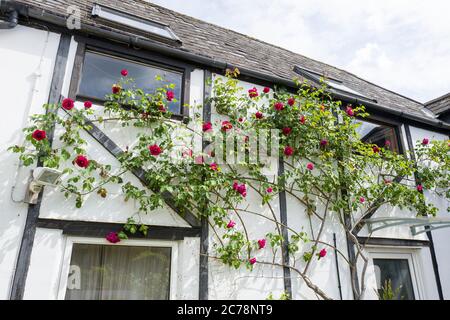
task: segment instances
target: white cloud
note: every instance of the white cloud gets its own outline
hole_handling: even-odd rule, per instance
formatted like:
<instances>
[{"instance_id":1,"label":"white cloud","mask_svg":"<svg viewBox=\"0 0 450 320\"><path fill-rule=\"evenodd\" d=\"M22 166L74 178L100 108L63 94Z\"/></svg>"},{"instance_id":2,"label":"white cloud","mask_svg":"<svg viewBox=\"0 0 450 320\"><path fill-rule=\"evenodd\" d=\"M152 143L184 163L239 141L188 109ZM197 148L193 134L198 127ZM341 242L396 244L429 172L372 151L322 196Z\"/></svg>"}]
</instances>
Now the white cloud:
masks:
<instances>
[{"instance_id":1,"label":"white cloud","mask_svg":"<svg viewBox=\"0 0 450 320\"><path fill-rule=\"evenodd\" d=\"M389 70L395 68L394 62L392 61L378 44L374 43L368 43L363 47L356 51L352 60L347 64L346 68L361 77L366 79L371 78L372 75L376 74L378 78L378 83L388 88L395 84L396 80L391 78Z\"/></svg>"},{"instance_id":2,"label":"white cloud","mask_svg":"<svg viewBox=\"0 0 450 320\"><path fill-rule=\"evenodd\" d=\"M169 8L234 30L352 72L382 86L423 102L444 94L450 92L450 22L447 15L450 10L450 1L444 0L367 0L363 1L351 0L332 1L328 0L259 0L246 1L236 0L151 0L153 2Z\"/></svg>"}]
</instances>

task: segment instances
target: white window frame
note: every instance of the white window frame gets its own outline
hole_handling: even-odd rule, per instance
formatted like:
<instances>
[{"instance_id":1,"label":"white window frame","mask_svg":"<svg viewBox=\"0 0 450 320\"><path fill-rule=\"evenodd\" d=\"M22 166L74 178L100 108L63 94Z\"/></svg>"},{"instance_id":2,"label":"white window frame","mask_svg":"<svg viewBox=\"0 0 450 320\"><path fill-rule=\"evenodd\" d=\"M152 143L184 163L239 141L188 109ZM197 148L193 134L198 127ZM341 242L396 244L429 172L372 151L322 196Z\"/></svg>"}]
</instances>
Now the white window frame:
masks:
<instances>
[{"instance_id":1,"label":"white window frame","mask_svg":"<svg viewBox=\"0 0 450 320\"><path fill-rule=\"evenodd\" d=\"M73 246L75 244L107 245L120 246L132 246L155 247L171 248L170 274L169 295L169 300L176 300L178 296L177 277L178 256L179 244L175 241L153 240L144 239L146 240L137 239L129 240L124 240L118 243L114 244L109 243L108 241L102 238L84 237L78 237L68 236L65 240L65 244L64 253L60 275L57 299L61 301L65 299L71 259Z\"/></svg>"},{"instance_id":2,"label":"white window frame","mask_svg":"<svg viewBox=\"0 0 450 320\"><path fill-rule=\"evenodd\" d=\"M408 261L409 269L414 292L415 300L424 300L428 298L426 296L422 273L424 269L420 255L421 248L388 247L367 247L366 249L369 254L373 272L375 273L374 264L374 259L403 259Z\"/></svg>"}]
</instances>

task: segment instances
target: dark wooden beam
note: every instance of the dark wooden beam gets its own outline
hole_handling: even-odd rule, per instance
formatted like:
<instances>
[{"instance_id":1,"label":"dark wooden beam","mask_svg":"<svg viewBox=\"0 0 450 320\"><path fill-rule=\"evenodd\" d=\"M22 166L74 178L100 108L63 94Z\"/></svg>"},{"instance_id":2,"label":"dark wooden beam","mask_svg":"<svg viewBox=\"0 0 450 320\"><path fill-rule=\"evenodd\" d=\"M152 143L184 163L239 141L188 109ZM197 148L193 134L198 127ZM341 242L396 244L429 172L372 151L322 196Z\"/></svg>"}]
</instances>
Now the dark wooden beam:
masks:
<instances>
[{"instance_id":1,"label":"dark wooden beam","mask_svg":"<svg viewBox=\"0 0 450 320\"><path fill-rule=\"evenodd\" d=\"M121 231L123 227L123 223L90 222L82 221L73 221L53 219L38 219L37 223L37 227L41 228L56 229L62 230L64 234L72 236L97 237L103 238L110 232L117 232ZM152 225L148 225L149 228L146 236L140 233L133 235L128 233L129 239L147 239L170 240L182 240L186 237L196 237L200 236L200 228L178 227Z\"/></svg>"},{"instance_id":2,"label":"dark wooden beam","mask_svg":"<svg viewBox=\"0 0 450 320\"><path fill-rule=\"evenodd\" d=\"M387 238L371 237L366 237L358 236L357 238L359 243L363 245L389 246L417 247L430 246L430 241L426 240L404 239Z\"/></svg>"},{"instance_id":3,"label":"dark wooden beam","mask_svg":"<svg viewBox=\"0 0 450 320\"><path fill-rule=\"evenodd\" d=\"M169 65L176 66L178 71L184 70L183 76L184 86L183 84L182 103L189 103L190 91L190 74L193 68L191 65L167 58L159 55L155 57L154 53L141 51L113 44L107 41L77 36L75 39L79 44L75 59L69 93L69 97L76 100L80 81L86 48L93 48L97 51L107 53L112 53L127 58L144 62L155 61ZM86 118L86 123L92 128L86 131L109 152L116 158L120 156L124 151L112 140L94 124ZM193 227L200 227L200 220L190 211L176 206L172 194L168 192L163 192L162 196L168 206L184 219L187 223ZM132 172L144 185L148 185L148 181L145 176L146 172L142 169L137 169ZM177 117L177 119L184 120L188 117L189 108L183 108L183 115ZM151 190L156 193L159 190Z\"/></svg>"},{"instance_id":4,"label":"dark wooden beam","mask_svg":"<svg viewBox=\"0 0 450 320\"><path fill-rule=\"evenodd\" d=\"M124 151L111 139L94 124L86 118L86 123L90 128L85 130L98 142L109 152L115 157L118 158ZM200 227L200 221L193 213L186 209L181 209L176 205L172 194L168 192L163 192L162 196L165 201L165 203L190 225L193 227ZM146 172L142 169L136 169L131 172L145 185L148 186L149 184L147 179L145 176ZM154 192L160 192L157 190L151 190Z\"/></svg>"},{"instance_id":5,"label":"dark wooden beam","mask_svg":"<svg viewBox=\"0 0 450 320\"><path fill-rule=\"evenodd\" d=\"M208 260L209 242L209 229L208 216L204 215L201 219L200 253L199 276L199 300L208 300L209 296L208 283L209 283L208 270L209 258ZM204 70L204 80L203 103L203 122L211 122L211 105L208 99L211 97L212 89L212 74L210 71ZM207 148L209 142L204 139L203 138L202 145L203 150Z\"/></svg>"},{"instance_id":6,"label":"dark wooden beam","mask_svg":"<svg viewBox=\"0 0 450 320\"><path fill-rule=\"evenodd\" d=\"M283 239L282 248L282 260L285 267L283 267L284 288L289 297L292 298L292 288L291 275L289 265L290 261L289 256L289 238L287 224L288 226L287 213L287 205L286 194L283 189L279 194L280 216L281 227L281 231ZM284 165L284 160L281 156L279 159L278 176L283 175L285 170Z\"/></svg>"}]
</instances>

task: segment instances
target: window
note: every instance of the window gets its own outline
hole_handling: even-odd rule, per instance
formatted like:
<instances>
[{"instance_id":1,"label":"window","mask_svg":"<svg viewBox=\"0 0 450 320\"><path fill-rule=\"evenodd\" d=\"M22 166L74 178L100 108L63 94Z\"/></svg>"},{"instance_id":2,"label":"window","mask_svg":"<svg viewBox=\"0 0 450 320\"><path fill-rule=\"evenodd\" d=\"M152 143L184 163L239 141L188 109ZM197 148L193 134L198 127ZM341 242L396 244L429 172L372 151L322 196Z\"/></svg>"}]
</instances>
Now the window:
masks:
<instances>
[{"instance_id":1,"label":"window","mask_svg":"<svg viewBox=\"0 0 450 320\"><path fill-rule=\"evenodd\" d=\"M166 25L124 13L107 7L94 4L92 11L92 16L98 18L99 18L119 24L130 27L134 29L142 31L165 38L175 41L180 41L173 31Z\"/></svg>"},{"instance_id":2,"label":"window","mask_svg":"<svg viewBox=\"0 0 450 320\"><path fill-rule=\"evenodd\" d=\"M410 268L408 259L373 259L375 270L375 274L377 282L378 295L386 288L388 282L390 282L396 300L414 300L415 298Z\"/></svg>"},{"instance_id":3,"label":"window","mask_svg":"<svg viewBox=\"0 0 450 320\"><path fill-rule=\"evenodd\" d=\"M325 77L316 72L295 66L294 71L304 77L319 84L321 83L321 78L327 85L327 86L342 93L346 93L355 96L374 101L373 99L369 98L363 94L344 85L342 81L333 78Z\"/></svg>"},{"instance_id":4,"label":"window","mask_svg":"<svg viewBox=\"0 0 450 320\"><path fill-rule=\"evenodd\" d=\"M395 299L412 300L429 299L430 297L425 289L423 276L428 270L432 273L432 270L426 269L422 261L422 249L417 247L399 247L395 246L389 247L380 247L368 246L366 249L372 261L374 280L370 294L380 293L386 282L390 280L393 294L395 294Z\"/></svg>"},{"instance_id":5,"label":"window","mask_svg":"<svg viewBox=\"0 0 450 320\"><path fill-rule=\"evenodd\" d=\"M357 91L353 90L346 86L341 82L329 79L325 79L326 84L330 87L337 90L347 93L350 93L354 95L366 98L370 100L370 99L366 97L362 94Z\"/></svg>"},{"instance_id":6,"label":"window","mask_svg":"<svg viewBox=\"0 0 450 320\"><path fill-rule=\"evenodd\" d=\"M103 101L106 95L110 94L112 85L119 80L121 69L127 69L129 73L129 77L134 79L136 87L144 89L146 93L153 93L155 89L165 84L175 83L174 94L178 102L171 102L168 106L170 111L176 114L181 114L181 103L183 76L181 71L176 71L132 61L107 55L91 51L86 51L77 96L87 99L91 99ZM160 76L165 80L161 81L156 80L156 76Z\"/></svg>"},{"instance_id":7,"label":"window","mask_svg":"<svg viewBox=\"0 0 450 320\"><path fill-rule=\"evenodd\" d=\"M396 127L385 124L381 124L364 120L355 120L356 122L362 124L357 128L357 132L360 136L361 141L366 143L375 144L381 147L389 148L392 151L399 153L400 151L397 135Z\"/></svg>"},{"instance_id":8,"label":"window","mask_svg":"<svg viewBox=\"0 0 450 320\"><path fill-rule=\"evenodd\" d=\"M86 243L73 243L70 258L70 264L65 294L65 300L103 300L154 299L158 300L169 299L171 279L170 280L171 268L172 247L158 247L92 244Z\"/></svg>"}]
</instances>

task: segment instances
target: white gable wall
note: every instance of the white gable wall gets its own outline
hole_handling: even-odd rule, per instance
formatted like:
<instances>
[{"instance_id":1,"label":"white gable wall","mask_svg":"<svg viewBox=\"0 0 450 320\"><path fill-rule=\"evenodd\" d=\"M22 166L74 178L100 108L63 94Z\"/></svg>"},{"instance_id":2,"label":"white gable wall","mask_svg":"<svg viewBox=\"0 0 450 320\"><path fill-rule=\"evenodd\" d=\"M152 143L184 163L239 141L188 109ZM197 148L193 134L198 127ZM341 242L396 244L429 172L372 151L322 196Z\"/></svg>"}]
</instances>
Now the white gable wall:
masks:
<instances>
[{"instance_id":1,"label":"white gable wall","mask_svg":"<svg viewBox=\"0 0 450 320\"><path fill-rule=\"evenodd\" d=\"M240 299L266 299L272 292L275 297L279 297L284 292L283 275L283 271L281 268L255 263L253 271L249 271L243 266L237 270L225 265L216 259L210 258L209 267L209 299L225 299L229 300ZM253 241L264 238L267 233L274 232L275 225L265 218L251 213L239 212L240 218L236 214L231 212L231 217L236 223L236 229L244 231L240 217L246 226L249 239ZM247 208L247 210L260 214L272 220L272 213L267 206L262 206L260 196L253 190L248 187L246 201L242 204L242 208ZM269 244L265 249L254 251L252 257L256 257L258 261L271 261L273 258ZM228 119L227 117L218 113L213 104L211 112L211 121L214 126L220 126L221 122ZM248 89L256 87L261 93L264 87L243 81L239 81L239 86L243 87L243 93L246 93ZM278 222L280 218L279 201L277 196L270 202ZM210 254L214 255L212 245L214 242L214 232L210 229ZM224 78L222 75L213 74L213 80L219 77ZM277 261L281 262L281 256L279 252L277 254ZM227 166L218 164L225 170ZM278 170L276 166L274 173Z\"/></svg>"},{"instance_id":2,"label":"white gable wall","mask_svg":"<svg viewBox=\"0 0 450 320\"><path fill-rule=\"evenodd\" d=\"M62 230L56 230L41 228L37 228L30 264L30 268L26 284L24 299L29 300L51 300L64 299L68 273L68 268L71 252L70 250L72 238L62 234ZM199 238L185 238L184 240L178 241L136 240L123 241L118 245L144 245L173 246L172 267L174 274L171 280L171 299L198 299L198 288ZM88 243L110 245L105 239L87 238L83 238L83 243Z\"/></svg>"},{"instance_id":3,"label":"white gable wall","mask_svg":"<svg viewBox=\"0 0 450 320\"><path fill-rule=\"evenodd\" d=\"M0 194L0 204L3 209L0 216L0 299L7 299L28 206L11 201L10 193L17 170L17 157L5 151L8 146L21 143L20 128L24 127L26 118L29 114L43 112L41 105L47 102L54 61L59 42L59 35L49 33L47 41L47 32L19 26L12 30L0 31L2 43L0 50L2 70L7 76L0 79L0 89L5 108L1 123L3 131L0 155L4 170L2 174L4 185ZM272 292L276 298L284 291L282 269L257 263L252 273L243 267L235 271L212 258L209 265L209 289L210 299L264 299ZM25 298L57 299L61 277L65 277L63 257L66 253L67 237L57 230L38 228L32 253L30 268L26 285ZM40 213L40 218L122 223L138 209L133 202L124 203L119 186L109 185L109 197L105 200L94 194L88 197L83 207L76 210L73 198L66 200L61 192L46 187ZM197 299L198 292L199 238L187 238L183 241L178 241L177 276L176 298ZM324 288L325 292L334 298L339 299L336 264L333 250L328 248L327 257L313 263L308 274L313 282ZM187 223L166 206L142 217L145 224L188 227ZM246 213L241 216L248 227L248 232L250 240L258 240L274 230L274 225L261 217ZM423 269L424 297L434 298L436 290L429 249L417 249ZM303 226L306 232L310 233L309 221L304 208L294 199L287 195L288 224L297 230ZM450 236L446 230L433 232L440 270L448 269L450 261L445 245ZM203 104L203 70L197 69L191 73L190 105ZM331 215L326 227L325 239L331 244L333 233L337 236L337 247L347 255L346 240L337 221ZM118 162L89 135L85 134L88 144L88 156L118 166ZM100 127L121 147L125 147L135 135L130 130L108 125ZM291 271L294 299L314 299L316 295ZM344 299L352 299L348 267L340 257L339 268ZM250 210L268 217L272 214L267 208L260 205L260 197L250 189L247 198ZM72 40L62 93L67 97L77 43ZM372 236L396 238L413 238L405 227L383 230ZM19 171L20 180L13 196L17 200L22 197L30 170L24 169ZM412 127L413 140L429 137L447 138ZM271 256L270 245L266 249L255 252L255 257L260 261L269 260ZM444 293L449 299L450 289L450 278L441 271ZM387 208L378 215L398 215L398 209ZM42 55L41 76L36 82L33 74L39 64ZM271 203L275 214L279 218L279 199L275 198ZM226 120L212 109L212 122ZM128 173L124 179L140 185L136 177ZM245 92L254 85L246 82L242 82ZM313 229L317 233L318 222L313 220ZM444 209L449 205L434 199ZM238 217L234 216L238 228L242 227ZM201 112L201 109L192 109L189 113ZM368 274L368 286L372 283ZM263 87L256 85L259 92ZM425 239L423 235L415 239Z\"/></svg>"},{"instance_id":4,"label":"white gable wall","mask_svg":"<svg viewBox=\"0 0 450 320\"><path fill-rule=\"evenodd\" d=\"M104 186L108 191L108 195L105 200L95 193L88 195L82 207L78 209L75 206L74 198L65 199L64 195L56 188L46 188L41 206L40 218L61 219L65 220L122 223L126 222L127 218L138 212L139 205L132 200L125 202L121 190L121 186L116 184L108 184ZM149 214L141 214L142 223L153 225L159 225L189 227L188 223L166 205L164 208L158 209ZM132 127L124 128L114 122L98 126L104 132L118 145L123 149L134 142L138 130ZM87 133L82 133L83 138L88 142L87 153L88 158L97 160L102 163L112 164L113 168L118 169L120 164L109 152ZM195 70L192 74L191 103L202 104L203 99L202 94L203 83L202 70ZM74 56L76 51L76 44L70 47L69 60L66 70L63 88L63 95L67 95L71 80ZM133 184L139 186L143 184L131 173L126 173L123 178ZM62 145L58 138L61 128L57 127L55 133L54 146ZM82 108L82 102L76 102L76 108ZM101 109L102 107L95 104L94 109ZM73 166L69 160L67 166Z\"/></svg>"},{"instance_id":5,"label":"white gable wall","mask_svg":"<svg viewBox=\"0 0 450 320\"><path fill-rule=\"evenodd\" d=\"M70 252L67 246L70 237L63 235L60 230L38 228L35 239L25 291L24 299L56 299L63 298L63 290L64 280L67 275L66 267L70 260L67 256ZM40 218L98 222L125 223L127 218L137 211L138 207L132 201L124 202L119 185L111 184L105 186L108 190L108 196L105 200L94 193L87 197L83 206L77 210L73 198L65 199L64 195L57 189L47 188L44 193L40 214ZM176 281L176 287L171 292L171 298L184 299L198 299L199 267L199 238L186 238L181 241L175 241L178 247L176 258L173 262L176 272L172 281ZM141 215L143 224L181 227L191 227L182 218L171 209L166 206L150 213ZM87 133L81 133L88 143L87 153L90 158L96 159L100 162L112 164L113 168L119 168L119 162L105 149ZM195 69L191 75L191 81L190 104L194 105L203 104L203 70ZM114 125L99 127L112 138L118 145L125 147L135 135L130 133L134 128L121 129L120 134L111 134L118 131ZM129 181L136 185L141 185L140 181L132 174L126 174L123 181ZM67 90L71 74L71 67L66 74L64 86ZM58 127L55 133L54 147L59 146ZM109 244L105 239L91 239L96 243ZM150 247L154 241L150 240L138 240L142 243L147 243ZM133 240L120 242L124 245L133 245ZM77 48L73 46L71 53ZM70 161L66 164L72 166ZM77 102L79 108L81 103Z\"/></svg>"},{"instance_id":6,"label":"white gable wall","mask_svg":"<svg viewBox=\"0 0 450 320\"><path fill-rule=\"evenodd\" d=\"M340 254L335 252L333 248L322 244L317 244L318 250L326 249L327 253L326 257L318 260L315 255L310 265L307 274L311 281L319 287L324 289L325 293L334 299L340 300L339 288L338 271L340 279L343 299L352 299L352 295L350 278L349 267ZM318 218L314 216L308 217L307 211L304 205L291 195L287 194L287 210L288 226L297 232L303 231L307 233L308 237L312 235L317 236L321 224ZM333 246L333 234L336 234L337 249L348 259L347 244L345 234L336 213L328 211L324 228L320 240ZM311 299L317 299L315 293L311 290L297 273L291 271L291 275L293 284L293 297L300 300ZM305 244L300 243L300 255L296 255L296 267L303 272L306 264L303 260L301 255L313 245L313 242ZM325 208L323 204L317 204L317 213L322 216ZM338 267L336 264L336 254L338 258ZM292 257L290 262L293 263Z\"/></svg>"},{"instance_id":7,"label":"white gable wall","mask_svg":"<svg viewBox=\"0 0 450 320\"><path fill-rule=\"evenodd\" d=\"M437 261L440 275L444 299L450 299L450 273L448 272L450 269L450 251L448 246L450 238L450 228L440 229L441 230L432 231L432 235L435 248ZM432 140L448 140L450 136L415 127L411 127L411 135L414 145L417 141L421 141L425 138ZM450 203L444 198L425 190L424 193L426 197L427 201L434 204L439 210L437 217L450 218L450 213L446 211Z\"/></svg>"},{"instance_id":8,"label":"white gable wall","mask_svg":"<svg viewBox=\"0 0 450 320\"><path fill-rule=\"evenodd\" d=\"M47 102L55 59L59 43L59 34L22 26L18 26L11 30L0 30L0 64L2 75L0 79L0 90L2 115L0 119L0 127L2 131L0 138L0 160L2 164L0 171L2 186L0 193L0 299L8 299L17 256L27 213L28 205L14 202L12 199L19 201L23 199L25 188L30 172L27 168L18 169L19 162L17 156L5 150L13 144L22 144L24 137L21 131L27 124L29 114L43 113L42 105ZM16 186L13 194L11 190Z\"/></svg>"}]
</instances>

